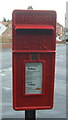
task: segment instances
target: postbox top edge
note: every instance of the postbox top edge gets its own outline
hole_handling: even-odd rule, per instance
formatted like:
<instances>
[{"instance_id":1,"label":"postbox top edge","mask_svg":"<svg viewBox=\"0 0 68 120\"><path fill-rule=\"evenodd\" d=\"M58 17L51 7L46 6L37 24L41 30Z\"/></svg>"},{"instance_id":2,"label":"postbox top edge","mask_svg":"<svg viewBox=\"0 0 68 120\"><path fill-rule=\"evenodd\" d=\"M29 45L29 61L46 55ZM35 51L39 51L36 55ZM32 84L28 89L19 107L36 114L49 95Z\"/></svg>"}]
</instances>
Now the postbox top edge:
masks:
<instances>
[{"instance_id":1,"label":"postbox top edge","mask_svg":"<svg viewBox=\"0 0 68 120\"><path fill-rule=\"evenodd\" d=\"M29 11L27 12L32 11L34 11L37 12L35 11L40 12L51 12L56 14L56 11L54 10L34 10L28 9L30 10L24 9L16 9L14 10L13 10L12 14L15 14L17 12L25 11L23 12Z\"/></svg>"}]
</instances>

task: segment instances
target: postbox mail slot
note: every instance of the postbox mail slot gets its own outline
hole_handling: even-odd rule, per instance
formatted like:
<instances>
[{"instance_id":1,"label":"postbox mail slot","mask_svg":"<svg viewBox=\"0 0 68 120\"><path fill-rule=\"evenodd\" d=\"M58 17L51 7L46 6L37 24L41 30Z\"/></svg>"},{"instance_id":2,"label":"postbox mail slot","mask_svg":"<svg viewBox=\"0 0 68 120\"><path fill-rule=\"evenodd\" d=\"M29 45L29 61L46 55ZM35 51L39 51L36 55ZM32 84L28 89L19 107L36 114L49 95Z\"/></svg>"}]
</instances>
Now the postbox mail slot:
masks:
<instances>
[{"instance_id":1,"label":"postbox mail slot","mask_svg":"<svg viewBox=\"0 0 68 120\"><path fill-rule=\"evenodd\" d=\"M54 30L54 27L50 25L32 25L28 24L26 25L22 24L24 25L16 25L15 29L17 30L18 29L45 29Z\"/></svg>"},{"instance_id":2,"label":"postbox mail slot","mask_svg":"<svg viewBox=\"0 0 68 120\"><path fill-rule=\"evenodd\" d=\"M14 49L19 50L25 50L26 52L27 49L32 51L35 50L46 50L44 51L49 50L54 50L54 46L55 48L54 43L54 31L55 33L54 28L52 25L16 25L15 30L15 40L14 40L16 44L14 44L15 49L14 47ZM51 44L52 42L53 40L53 44Z\"/></svg>"}]
</instances>

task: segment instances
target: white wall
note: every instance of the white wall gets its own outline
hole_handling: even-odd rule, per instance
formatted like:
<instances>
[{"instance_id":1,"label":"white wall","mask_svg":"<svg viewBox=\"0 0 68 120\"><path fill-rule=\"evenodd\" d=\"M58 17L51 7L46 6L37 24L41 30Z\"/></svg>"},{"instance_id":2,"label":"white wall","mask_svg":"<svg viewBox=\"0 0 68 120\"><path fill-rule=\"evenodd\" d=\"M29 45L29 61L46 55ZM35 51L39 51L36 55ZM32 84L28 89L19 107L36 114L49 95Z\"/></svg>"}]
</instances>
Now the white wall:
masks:
<instances>
[{"instance_id":1,"label":"white wall","mask_svg":"<svg viewBox=\"0 0 68 120\"><path fill-rule=\"evenodd\" d=\"M0 35L2 35L2 34L6 29L6 27L2 24L0 22Z\"/></svg>"}]
</instances>

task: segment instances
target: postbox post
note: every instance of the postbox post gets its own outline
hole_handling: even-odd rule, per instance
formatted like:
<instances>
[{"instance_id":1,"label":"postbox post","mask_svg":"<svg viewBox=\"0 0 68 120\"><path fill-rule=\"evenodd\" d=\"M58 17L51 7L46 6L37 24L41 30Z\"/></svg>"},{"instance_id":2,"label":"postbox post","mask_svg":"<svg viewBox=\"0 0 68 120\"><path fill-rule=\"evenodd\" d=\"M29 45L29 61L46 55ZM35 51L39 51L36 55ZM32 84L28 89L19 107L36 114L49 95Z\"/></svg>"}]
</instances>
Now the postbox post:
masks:
<instances>
[{"instance_id":1,"label":"postbox post","mask_svg":"<svg viewBox=\"0 0 68 120\"><path fill-rule=\"evenodd\" d=\"M25 120L32 120L30 119L35 120L36 116L35 115L36 110L25 110ZM37 60L37 56L34 52L34 54L32 54L32 60Z\"/></svg>"},{"instance_id":2,"label":"postbox post","mask_svg":"<svg viewBox=\"0 0 68 120\"><path fill-rule=\"evenodd\" d=\"M35 112L37 111L33 110L25 110L25 120L32 120L30 119L35 120L36 116L35 118Z\"/></svg>"}]
</instances>

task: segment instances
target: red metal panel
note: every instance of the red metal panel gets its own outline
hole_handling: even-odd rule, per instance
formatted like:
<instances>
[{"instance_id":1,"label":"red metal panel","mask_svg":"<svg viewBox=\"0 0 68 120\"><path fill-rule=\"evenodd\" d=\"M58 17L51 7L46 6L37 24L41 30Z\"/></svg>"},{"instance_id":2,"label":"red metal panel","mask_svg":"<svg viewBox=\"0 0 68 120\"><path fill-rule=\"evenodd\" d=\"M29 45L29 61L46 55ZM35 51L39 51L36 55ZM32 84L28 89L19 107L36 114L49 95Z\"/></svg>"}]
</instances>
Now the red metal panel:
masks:
<instances>
[{"instance_id":1,"label":"red metal panel","mask_svg":"<svg viewBox=\"0 0 68 120\"><path fill-rule=\"evenodd\" d=\"M16 110L27 110L44 109L50 109L53 107L54 89L54 82L55 66L55 62L56 44L56 12L54 11L48 11L30 10L16 10L13 12L12 21L12 33L13 37L12 50L13 60L13 64L12 69L13 67L13 108ZM30 63L31 66L31 63L42 63L42 93L37 94L25 94L26 78L26 63ZM35 53L35 57L31 57L34 55Z\"/></svg>"},{"instance_id":2,"label":"red metal panel","mask_svg":"<svg viewBox=\"0 0 68 120\"><path fill-rule=\"evenodd\" d=\"M16 28L14 29L45 29L54 30L54 27L50 25L38 25L26 24L27 25L24 24L22 25L16 25Z\"/></svg>"}]
</instances>

